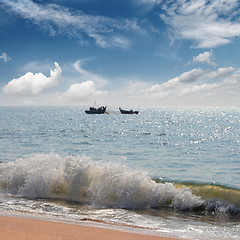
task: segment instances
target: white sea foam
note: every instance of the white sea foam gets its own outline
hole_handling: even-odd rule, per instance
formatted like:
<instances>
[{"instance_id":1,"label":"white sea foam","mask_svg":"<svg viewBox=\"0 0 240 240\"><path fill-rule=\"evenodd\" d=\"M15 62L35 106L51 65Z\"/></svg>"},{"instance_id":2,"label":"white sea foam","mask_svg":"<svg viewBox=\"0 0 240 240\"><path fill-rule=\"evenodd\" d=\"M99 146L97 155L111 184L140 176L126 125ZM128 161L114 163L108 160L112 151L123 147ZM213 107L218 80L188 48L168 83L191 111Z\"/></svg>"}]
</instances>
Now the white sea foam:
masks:
<instances>
[{"instance_id":1,"label":"white sea foam","mask_svg":"<svg viewBox=\"0 0 240 240\"><path fill-rule=\"evenodd\" d=\"M152 207L171 206L180 209L191 209L202 204L204 200L192 194L189 190L176 188L172 183L157 183L150 178L146 172L133 170L119 164L96 162L90 158L85 156L72 156L62 157L54 153L48 154L38 154L12 162L5 162L0 165L0 185L3 190L18 196L32 199L43 198L50 199L50 198L67 200L102 207L129 208L145 208Z\"/></svg>"}]
</instances>

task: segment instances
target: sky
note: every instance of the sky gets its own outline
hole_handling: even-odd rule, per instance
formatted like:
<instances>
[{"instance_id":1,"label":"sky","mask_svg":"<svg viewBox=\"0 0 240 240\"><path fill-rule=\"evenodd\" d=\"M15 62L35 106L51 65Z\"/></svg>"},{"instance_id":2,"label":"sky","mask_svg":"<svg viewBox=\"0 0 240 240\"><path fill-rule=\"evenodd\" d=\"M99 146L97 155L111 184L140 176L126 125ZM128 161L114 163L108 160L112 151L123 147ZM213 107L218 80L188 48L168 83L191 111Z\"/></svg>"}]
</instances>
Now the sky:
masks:
<instances>
[{"instance_id":1,"label":"sky","mask_svg":"<svg viewBox=\"0 0 240 240\"><path fill-rule=\"evenodd\" d=\"M154 107L197 106L240 107L240 0L47 0L0 0L0 106L40 106L85 106L92 105L96 101L98 105L127 108Z\"/></svg>"}]
</instances>

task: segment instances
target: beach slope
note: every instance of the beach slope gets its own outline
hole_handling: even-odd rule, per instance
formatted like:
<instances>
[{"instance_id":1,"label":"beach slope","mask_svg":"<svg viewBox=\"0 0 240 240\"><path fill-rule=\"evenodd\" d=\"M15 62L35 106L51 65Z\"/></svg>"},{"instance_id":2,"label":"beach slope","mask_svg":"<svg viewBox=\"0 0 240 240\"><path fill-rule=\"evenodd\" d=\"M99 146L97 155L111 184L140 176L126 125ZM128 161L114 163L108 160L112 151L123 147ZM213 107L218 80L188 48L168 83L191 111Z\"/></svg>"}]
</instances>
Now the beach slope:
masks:
<instances>
[{"instance_id":1,"label":"beach slope","mask_svg":"<svg viewBox=\"0 0 240 240\"><path fill-rule=\"evenodd\" d=\"M83 226L85 225L67 223L46 221L26 218L21 218L4 216L0 216L0 239L15 240L80 240L137 240L174 240L174 238L163 237L130 232L126 232L107 228L91 226Z\"/></svg>"}]
</instances>

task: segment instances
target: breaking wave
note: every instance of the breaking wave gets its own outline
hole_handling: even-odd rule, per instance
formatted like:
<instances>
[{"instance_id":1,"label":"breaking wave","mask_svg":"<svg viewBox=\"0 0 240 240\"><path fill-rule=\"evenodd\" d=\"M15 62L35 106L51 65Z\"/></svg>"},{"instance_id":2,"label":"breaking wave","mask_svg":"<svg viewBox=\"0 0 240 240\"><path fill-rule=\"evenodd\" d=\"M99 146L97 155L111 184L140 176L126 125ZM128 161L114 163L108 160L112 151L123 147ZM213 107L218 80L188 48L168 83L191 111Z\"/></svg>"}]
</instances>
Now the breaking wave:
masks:
<instances>
[{"instance_id":1,"label":"breaking wave","mask_svg":"<svg viewBox=\"0 0 240 240\"><path fill-rule=\"evenodd\" d=\"M230 214L231 215L240 215L240 209L238 203L228 202L224 199L212 197L210 198L196 190L196 186L190 188L182 184L179 186L169 182L162 183L158 183L150 178L146 172L129 169L125 166L118 164L99 162L94 161L90 158L85 156L72 156L62 157L54 153L48 154L39 154L33 155L27 158L19 159L13 162L4 162L0 164L0 187L2 191L21 197L32 199L59 199L76 202L82 204L92 205L105 208L109 207L114 208L139 209L168 207L185 211L206 211ZM234 190L238 197L240 193L240 190ZM221 189L222 193L225 190Z\"/></svg>"}]
</instances>

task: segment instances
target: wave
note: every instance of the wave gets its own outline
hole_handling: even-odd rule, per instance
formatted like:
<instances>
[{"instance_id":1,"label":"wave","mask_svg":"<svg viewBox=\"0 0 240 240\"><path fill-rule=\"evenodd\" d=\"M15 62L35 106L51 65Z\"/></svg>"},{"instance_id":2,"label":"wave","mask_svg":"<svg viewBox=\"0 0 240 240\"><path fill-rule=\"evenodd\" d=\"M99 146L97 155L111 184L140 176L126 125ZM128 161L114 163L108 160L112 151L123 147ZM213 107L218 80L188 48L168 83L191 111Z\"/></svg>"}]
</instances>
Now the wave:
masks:
<instances>
[{"instance_id":1,"label":"wave","mask_svg":"<svg viewBox=\"0 0 240 240\"><path fill-rule=\"evenodd\" d=\"M205 199L218 199L218 200L231 203L238 207L240 207L240 190L236 188L226 186L218 184L208 183L185 182L184 182L178 182L180 183L175 183L174 185L180 188L186 187L191 190L194 194L200 196Z\"/></svg>"},{"instance_id":2,"label":"wave","mask_svg":"<svg viewBox=\"0 0 240 240\"><path fill-rule=\"evenodd\" d=\"M224 190L228 196L230 192L236 194L231 198L226 199L217 196L215 189L215 195L208 197L204 194L204 190L210 186L197 186L193 184L189 186L182 184L176 184L168 182L163 183L154 181L143 171L136 171L120 164L116 164L105 162L97 162L86 156L70 156L62 157L54 153L48 154L38 154L19 159L13 162L4 162L0 164L0 186L1 190L14 195L30 199L59 199L106 208L110 207L113 208L136 209L169 207L177 210L188 211L214 212L235 215L240 215L239 203L232 201L237 197L238 201L240 192L239 190L219 188L220 195L224 196ZM215 188L211 185L210 190Z\"/></svg>"}]
</instances>

